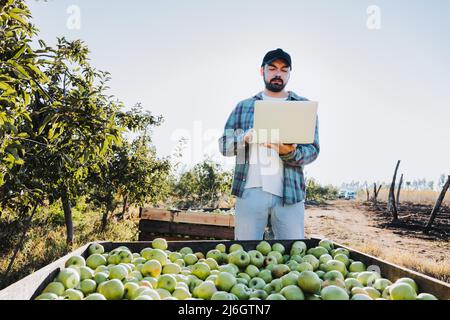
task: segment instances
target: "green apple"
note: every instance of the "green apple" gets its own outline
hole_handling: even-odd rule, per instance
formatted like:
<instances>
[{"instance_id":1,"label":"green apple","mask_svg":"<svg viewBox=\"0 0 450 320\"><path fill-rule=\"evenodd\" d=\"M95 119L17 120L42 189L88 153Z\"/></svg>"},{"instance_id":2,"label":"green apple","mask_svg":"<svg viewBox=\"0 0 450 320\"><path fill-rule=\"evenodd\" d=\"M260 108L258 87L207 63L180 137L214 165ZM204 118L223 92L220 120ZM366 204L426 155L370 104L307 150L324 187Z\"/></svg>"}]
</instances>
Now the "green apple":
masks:
<instances>
[{"instance_id":1,"label":"green apple","mask_svg":"<svg viewBox=\"0 0 450 320\"><path fill-rule=\"evenodd\" d=\"M250 257L250 263L255 266L259 268L261 268L263 265L264 261L264 257L262 253L260 251L256 250L250 250L248 253Z\"/></svg>"},{"instance_id":2,"label":"green apple","mask_svg":"<svg viewBox=\"0 0 450 320\"><path fill-rule=\"evenodd\" d=\"M348 278L343 282L345 282L345 286L347 291L349 292L353 291L351 290L356 287L363 288L363 286L360 282L353 278Z\"/></svg>"},{"instance_id":3,"label":"green apple","mask_svg":"<svg viewBox=\"0 0 450 320\"><path fill-rule=\"evenodd\" d=\"M332 285L326 287L321 290L321 296L323 300L349 300L349 296L346 291L346 290L340 287Z\"/></svg>"},{"instance_id":4,"label":"green apple","mask_svg":"<svg viewBox=\"0 0 450 320\"><path fill-rule=\"evenodd\" d=\"M139 281L141 281L143 278L143 276L141 272L136 270L134 271L132 271L129 275L130 277L134 277L135 278Z\"/></svg>"},{"instance_id":5,"label":"green apple","mask_svg":"<svg viewBox=\"0 0 450 320\"><path fill-rule=\"evenodd\" d=\"M271 256L276 258L278 264L280 264L284 263L283 255L278 251L272 251L268 253L267 257L270 257Z\"/></svg>"},{"instance_id":6,"label":"green apple","mask_svg":"<svg viewBox=\"0 0 450 320\"><path fill-rule=\"evenodd\" d=\"M236 278L231 274L227 272L220 272L214 282L218 290L223 291L229 292L237 282Z\"/></svg>"},{"instance_id":7,"label":"green apple","mask_svg":"<svg viewBox=\"0 0 450 320\"><path fill-rule=\"evenodd\" d=\"M352 296L351 300L374 300L371 297L365 294L356 294Z\"/></svg>"},{"instance_id":8,"label":"green apple","mask_svg":"<svg viewBox=\"0 0 450 320\"><path fill-rule=\"evenodd\" d=\"M99 266L94 270L94 276L97 273L102 272L108 274L109 274L109 268L107 266L103 265Z\"/></svg>"},{"instance_id":9,"label":"green apple","mask_svg":"<svg viewBox=\"0 0 450 320\"><path fill-rule=\"evenodd\" d=\"M250 275L244 272L242 272L237 275L238 278L242 278L248 281L252 280L251 279Z\"/></svg>"},{"instance_id":10,"label":"green apple","mask_svg":"<svg viewBox=\"0 0 450 320\"><path fill-rule=\"evenodd\" d=\"M320 296L321 295L313 294L305 294L305 299L308 300L322 300Z\"/></svg>"},{"instance_id":11,"label":"green apple","mask_svg":"<svg viewBox=\"0 0 450 320\"><path fill-rule=\"evenodd\" d=\"M63 295L65 290L65 286L60 282L52 282L48 284L42 292L43 293L53 293L57 295L57 296L61 296Z\"/></svg>"},{"instance_id":12,"label":"green apple","mask_svg":"<svg viewBox=\"0 0 450 320\"><path fill-rule=\"evenodd\" d=\"M95 253L91 255L86 259L86 265L90 268L94 270L103 265L104 267L107 263L107 262L106 258L103 255L96 253Z\"/></svg>"},{"instance_id":13,"label":"green apple","mask_svg":"<svg viewBox=\"0 0 450 320\"><path fill-rule=\"evenodd\" d=\"M223 291L217 291L212 295L211 300L234 300L230 293Z\"/></svg>"},{"instance_id":14,"label":"green apple","mask_svg":"<svg viewBox=\"0 0 450 320\"><path fill-rule=\"evenodd\" d=\"M210 281L204 281L198 286L194 289L193 293L194 297L200 298L206 300L210 300L212 297L214 293L218 291L214 283Z\"/></svg>"},{"instance_id":15,"label":"green apple","mask_svg":"<svg viewBox=\"0 0 450 320\"><path fill-rule=\"evenodd\" d=\"M349 271L352 272L362 272L366 271L366 267L363 262L358 261L354 261L356 262L351 263L349 267Z\"/></svg>"},{"instance_id":16,"label":"green apple","mask_svg":"<svg viewBox=\"0 0 450 320\"><path fill-rule=\"evenodd\" d=\"M290 260L293 261L294 261L300 264L301 263L303 262L302 256L298 255L299 254L294 254L293 256L292 254Z\"/></svg>"},{"instance_id":17,"label":"green apple","mask_svg":"<svg viewBox=\"0 0 450 320\"><path fill-rule=\"evenodd\" d=\"M153 300L150 296L146 295L141 295L139 296L138 296L132 300Z\"/></svg>"},{"instance_id":18,"label":"green apple","mask_svg":"<svg viewBox=\"0 0 450 320\"><path fill-rule=\"evenodd\" d=\"M90 279L94 279L93 278L95 274L94 271L90 268L86 266L82 266L79 268L80 272L80 280Z\"/></svg>"},{"instance_id":19,"label":"green apple","mask_svg":"<svg viewBox=\"0 0 450 320\"><path fill-rule=\"evenodd\" d=\"M296 241L292 244L291 249L291 251L295 249L296 250L303 250L303 254L300 255L304 255L307 249L307 247L305 243L306 242L300 241Z\"/></svg>"},{"instance_id":20,"label":"green apple","mask_svg":"<svg viewBox=\"0 0 450 320\"><path fill-rule=\"evenodd\" d=\"M297 268L293 269L298 271L300 272L307 271L314 271L314 269L312 265L308 262L303 262L299 264L298 264Z\"/></svg>"},{"instance_id":21,"label":"green apple","mask_svg":"<svg viewBox=\"0 0 450 320\"><path fill-rule=\"evenodd\" d=\"M128 275L128 270L122 265L118 265L111 267L109 277L111 279L117 279L121 281L127 277Z\"/></svg>"},{"instance_id":22,"label":"green apple","mask_svg":"<svg viewBox=\"0 0 450 320\"><path fill-rule=\"evenodd\" d=\"M228 256L229 263L233 264L241 268L245 268L250 262L250 257L248 253L242 250L234 250L236 251L232 251Z\"/></svg>"},{"instance_id":23,"label":"green apple","mask_svg":"<svg viewBox=\"0 0 450 320\"><path fill-rule=\"evenodd\" d=\"M158 288L157 290L156 288L156 291L160 297L160 299L163 299L171 296L171 293L167 290L162 288Z\"/></svg>"},{"instance_id":24,"label":"green apple","mask_svg":"<svg viewBox=\"0 0 450 320\"><path fill-rule=\"evenodd\" d=\"M186 265L185 261L183 260L185 259L178 259L173 262L177 264L181 267L185 267Z\"/></svg>"},{"instance_id":25,"label":"green apple","mask_svg":"<svg viewBox=\"0 0 450 320\"><path fill-rule=\"evenodd\" d=\"M191 298L192 296L188 289L187 289L183 287L176 287L172 294L172 296L178 299L179 300L184 300L188 298Z\"/></svg>"},{"instance_id":26,"label":"green apple","mask_svg":"<svg viewBox=\"0 0 450 320\"><path fill-rule=\"evenodd\" d=\"M163 267L168 261L167 253L160 249L152 249L148 254L149 258L146 260L158 260Z\"/></svg>"},{"instance_id":27,"label":"green apple","mask_svg":"<svg viewBox=\"0 0 450 320\"><path fill-rule=\"evenodd\" d=\"M320 292L321 286L321 280L317 274L312 271L304 271L300 273L300 274L297 281L297 285L306 293L315 294Z\"/></svg>"},{"instance_id":28,"label":"green apple","mask_svg":"<svg viewBox=\"0 0 450 320\"><path fill-rule=\"evenodd\" d=\"M93 293L89 295L83 300L107 300L102 294L98 293Z\"/></svg>"},{"instance_id":29,"label":"green apple","mask_svg":"<svg viewBox=\"0 0 450 320\"><path fill-rule=\"evenodd\" d=\"M290 272L291 271L287 265L281 264L279 264L275 266L272 271L272 277L275 278L280 278L284 275Z\"/></svg>"},{"instance_id":30,"label":"green apple","mask_svg":"<svg viewBox=\"0 0 450 320\"><path fill-rule=\"evenodd\" d=\"M302 257L302 262L306 262L310 263L313 268L313 271L316 271L319 267L319 260L314 256L310 254L308 254Z\"/></svg>"},{"instance_id":31,"label":"green apple","mask_svg":"<svg viewBox=\"0 0 450 320\"><path fill-rule=\"evenodd\" d=\"M222 253L226 253L226 248L225 244L220 243L216 245L215 249L219 250Z\"/></svg>"},{"instance_id":32,"label":"green apple","mask_svg":"<svg viewBox=\"0 0 450 320\"><path fill-rule=\"evenodd\" d=\"M283 289L279 292L288 300L303 300L305 299L303 291L296 285L289 285L288 286L281 288Z\"/></svg>"},{"instance_id":33,"label":"green apple","mask_svg":"<svg viewBox=\"0 0 450 320\"><path fill-rule=\"evenodd\" d=\"M97 287L97 283L94 280L90 279L85 279L80 282L80 289L83 293L86 296L90 294L95 292Z\"/></svg>"},{"instance_id":34,"label":"green apple","mask_svg":"<svg viewBox=\"0 0 450 320\"><path fill-rule=\"evenodd\" d=\"M149 260L151 251L154 249L150 248L147 247L147 248L142 249L140 252L140 256L144 258L145 260Z\"/></svg>"},{"instance_id":35,"label":"green apple","mask_svg":"<svg viewBox=\"0 0 450 320\"><path fill-rule=\"evenodd\" d=\"M205 255L201 252L196 252L193 254L197 256L195 257L197 257L199 261L202 260L206 259L205 258Z\"/></svg>"},{"instance_id":36,"label":"green apple","mask_svg":"<svg viewBox=\"0 0 450 320\"><path fill-rule=\"evenodd\" d=\"M251 279L249 283L249 287L254 290L263 289L266 285L265 281L262 279L258 277L255 277Z\"/></svg>"},{"instance_id":37,"label":"green apple","mask_svg":"<svg viewBox=\"0 0 450 320\"><path fill-rule=\"evenodd\" d=\"M174 276L169 274L164 274L159 277L157 283L157 288L161 288L166 290L170 292L171 293L173 292L177 284L176 280Z\"/></svg>"},{"instance_id":38,"label":"green apple","mask_svg":"<svg viewBox=\"0 0 450 320\"><path fill-rule=\"evenodd\" d=\"M326 253L328 254L324 254L319 257L319 264L325 264L327 261L332 260L333 260L333 258L330 254Z\"/></svg>"},{"instance_id":39,"label":"green apple","mask_svg":"<svg viewBox=\"0 0 450 320\"><path fill-rule=\"evenodd\" d=\"M188 254L192 254L194 253L192 249L189 247L184 247L178 251L184 256Z\"/></svg>"},{"instance_id":40,"label":"green apple","mask_svg":"<svg viewBox=\"0 0 450 320\"><path fill-rule=\"evenodd\" d=\"M255 298L257 298L261 300L265 300L268 296L268 293L266 291L261 289L259 289L252 291L252 293L250 295L250 299Z\"/></svg>"},{"instance_id":41,"label":"green apple","mask_svg":"<svg viewBox=\"0 0 450 320\"><path fill-rule=\"evenodd\" d=\"M79 290L75 289L68 289L64 292L63 296L65 300L82 300L84 297L83 293Z\"/></svg>"},{"instance_id":42,"label":"green apple","mask_svg":"<svg viewBox=\"0 0 450 320\"><path fill-rule=\"evenodd\" d=\"M218 275L210 275L205 279L203 280L206 281L211 281L215 283L216 279L217 279Z\"/></svg>"},{"instance_id":43,"label":"green apple","mask_svg":"<svg viewBox=\"0 0 450 320\"><path fill-rule=\"evenodd\" d=\"M324 248L328 251L330 251L334 249L334 245L332 241L328 239L323 239L319 242L319 246L325 247Z\"/></svg>"},{"instance_id":44,"label":"green apple","mask_svg":"<svg viewBox=\"0 0 450 320\"><path fill-rule=\"evenodd\" d=\"M283 255L285 252L285 247L280 243L274 243L272 246L272 251L277 251L281 253Z\"/></svg>"},{"instance_id":45,"label":"green apple","mask_svg":"<svg viewBox=\"0 0 450 320\"><path fill-rule=\"evenodd\" d=\"M88 251L89 255L98 254L103 254L105 252L104 248L101 244L97 243L93 243L88 247Z\"/></svg>"},{"instance_id":46,"label":"green apple","mask_svg":"<svg viewBox=\"0 0 450 320\"><path fill-rule=\"evenodd\" d=\"M297 261L293 260L290 260L286 263L290 270L296 270L298 268L299 264Z\"/></svg>"},{"instance_id":47,"label":"green apple","mask_svg":"<svg viewBox=\"0 0 450 320\"><path fill-rule=\"evenodd\" d=\"M372 287L365 287L363 288L371 298L375 300L376 299L381 297L381 293L376 289Z\"/></svg>"},{"instance_id":48,"label":"green apple","mask_svg":"<svg viewBox=\"0 0 450 320\"><path fill-rule=\"evenodd\" d=\"M261 270L258 274L257 277L262 278L266 283L270 283L273 279L271 270L263 269L265 270Z\"/></svg>"},{"instance_id":49,"label":"green apple","mask_svg":"<svg viewBox=\"0 0 450 320\"><path fill-rule=\"evenodd\" d=\"M348 272L344 263L340 261L336 260L329 260L323 265L325 265L325 269L324 271L328 272L334 270L339 271L344 277L346 276Z\"/></svg>"},{"instance_id":50,"label":"green apple","mask_svg":"<svg viewBox=\"0 0 450 320\"><path fill-rule=\"evenodd\" d=\"M215 260L216 262L221 263L222 261L222 252L217 249L213 249L209 251L208 251L206 255L206 258L211 258Z\"/></svg>"},{"instance_id":51,"label":"green apple","mask_svg":"<svg viewBox=\"0 0 450 320\"><path fill-rule=\"evenodd\" d=\"M405 278L401 278L395 281L395 283L405 283L409 284L415 291L417 295L419 293L419 289L418 286L414 280L410 278L404 277Z\"/></svg>"},{"instance_id":52,"label":"green apple","mask_svg":"<svg viewBox=\"0 0 450 320\"><path fill-rule=\"evenodd\" d=\"M117 279L113 279L100 283L98 287L97 291L101 294L108 300L119 300L123 298L124 294L124 286L122 282Z\"/></svg>"},{"instance_id":53,"label":"green apple","mask_svg":"<svg viewBox=\"0 0 450 320\"><path fill-rule=\"evenodd\" d=\"M350 290L352 296L359 294L361 294L369 296L368 292L363 288L361 287L356 287L356 286L352 288L351 291Z\"/></svg>"},{"instance_id":54,"label":"green apple","mask_svg":"<svg viewBox=\"0 0 450 320\"><path fill-rule=\"evenodd\" d=\"M210 274L210 270L211 272L209 265L203 262L197 262L193 267L193 268L191 271L191 273L201 280L205 280Z\"/></svg>"},{"instance_id":55,"label":"green apple","mask_svg":"<svg viewBox=\"0 0 450 320\"><path fill-rule=\"evenodd\" d=\"M358 273L357 278L358 281L364 285L362 286L372 286L375 281L380 278L381 278L379 274L375 272L369 271L366 271Z\"/></svg>"},{"instance_id":56,"label":"green apple","mask_svg":"<svg viewBox=\"0 0 450 320\"><path fill-rule=\"evenodd\" d=\"M392 284L392 282L387 279L381 278L380 279L376 279L372 286L380 292L383 292L386 288Z\"/></svg>"},{"instance_id":57,"label":"green apple","mask_svg":"<svg viewBox=\"0 0 450 320\"><path fill-rule=\"evenodd\" d=\"M323 279L324 275L327 273L321 270L317 270L317 271L314 272L319 276L319 278Z\"/></svg>"},{"instance_id":58,"label":"green apple","mask_svg":"<svg viewBox=\"0 0 450 320\"><path fill-rule=\"evenodd\" d=\"M160 275L162 271L162 267L161 263L157 260L148 260L143 266L141 272L144 277L148 276L155 277L155 278L159 276Z\"/></svg>"},{"instance_id":59,"label":"green apple","mask_svg":"<svg viewBox=\"0 0 450 320\"><path fill-rule=\"evenodd\" d=\"M337 254L334 258L334 260L340 261L340 262L344 263L347 269L350 265L350 261L348 257L344 254Z\"/></svg>"},{"instance_id":60,"label":"green apple","mask_svg":"<svg viewBox=\"0 0 450 320\"><path fill-rule=\"evenodd\" d=\"M237 279L236 277L236 282L239 283L243 284L247 286L248 286L249 280L248 280L245 278L238 277Z\"/></svg>"},{"instance_id":61,"label":"green apple","mask_svg":"<svg viewBox=\"0 0 450 320\"><path fill-rule=\"evenodd\" d=\"M48 293L43 293L35 298L35 300L58 300L59 298L55 293L47 292Z\"/></svg>"},{"instance_id":62,"label":"green apple","mask_svg":"<svg viewBox=\"0 0 450 320\"><path fill-rule=\"evenodd\" d=\"M252 290L247 287L247 286L243 284L237 283L232 288L230 292L238 297L239 300L248 300L252 291Z\"/></svg>"},{"instance_id":63,"label":"green apple","mask_svg":"<svg viewBox=\"0 0 450 320\"><path fill-rule=\"evenodd\" d=\"M152 247L155 249L166 250L168 247L167 241L165 239L161 238L157 238L152 241Z\"/></svg>"},{"instance_id":64,"label":"green apple","mask_svg":"<svg viewBox=\"0 0 450 320\"><path fill-rule=\"evenodd\" d=\"M275 256L267 256L266 258L265 256L264 262L264 266L268 267L266 266L270 265L274 265L278 264L277 259Z\"/></svg>"},{"instance_id":65,"label":"green apple","mask_svg":"<svg viewBox=\"0 0 450 320\"><path fill-rule=\"evenodd\" d=\"M273 293L267 296L266 300L288 300L280 293Z\"/></svg>"},{"instance_id":66,"label":"green apple","mask_svg":"<svg viewBox=\"0 0 450 320\"><path fill-rule=\"evenodd\" d=\"M198 260L197 256L192 253L186 253L183 258L186 265L194 265Z\"/></svg>"},{"instance_id":67,"label":"green apple","mask_svg":"<svg viewBox=\"0 0 450 320\"><path fill-rule=\"evenodd\" d=\"M256 250L263 254L265 257L271 250L272 252L272 248L270 244L266 241L262 241L256 246Z\"/></svg>"},{"instance_id":68,"label":"green apple","mask_svg":"<svg viewBox=\"0 0 450 320\"><path fill-rule=\"evenodd\" d=\"M235 243L231 245L229 249L229 253L231 253L237 251L244 251L244 249L242 245L237 243Z\"/></svg>"},{"instance_id":69,"label":"green apple","mask_svg":"<svg viewBox=\"0 0 450 320\"><path fill-rule=\"evenodd\" d=\"M331 254L334 258L336 255L341 253L347 255L349 257L350 257L350 253L347 249L343 248L338 248L333 250L332 249Z\"/></svg>"},{"instance_id":70,"label":"green apple","mask_svg":"<svg viewBox=\"0 0 450 320\"><path fill-rule=\"evenodd\" d=\"M181 271L181 267L177 264L170 262L163 266L162 270L162 274L179 274Z\"/></svg>"},{"instance_id":71,"label":"green apple","mask_svg":"<svg viewBox=\"0 0 450 320\"><path fill-rule=\"evenodd\" d=\"M65 289L75 288L79 284L80 280L80 276L79 276L78 272L71 268L66 268L62 270L61 270L58 275L56 280L60 282L64 285Z\"/></svg>"},{"instance_id":72,"label":"green apple","mask_svg":"<svg viewBox=\"0 0 450 320\"><path fill-rule=\"evenodd\" d=\"M124 263L126 264L131 263L132 259L133 261L133 257L132 253L128 250L120 250L118 254L119 258L119 263Z\"/></svg>"},{"instance_id":73,"label":"green apple","mask_svg":"<svg viewBox=\"0 0 450 320\"><path fill-rule=\"evenodd\" d=\"M418 295L417 296L416 300L438 300L434 295L426 293L421 293Z\"/></svg>"},{"instance_id":74,"label":"green apple","mask_svg":"<svg viewBox=\"0 0 450 320\"><path fill-rule=\"evenodd\" d=\"M295 285L297 284L299 275L298 275L294 272L289 272L289 273L285 275L280 278L282 281L283 287L285 287L291 285Z\"/></svg>"},{"instance_id":75,"label":"green apple","mask_svg":"<svg viewBox=\"0 0 450 320\"><path fill-rule=\"evenodd\" d=\"M168 254L168 257L170 261L174 263L176 260L181 259L183 258L182 254L178 252L172 252Z\"/></svg>"},{"instance_id":76,"label":"green apple","mask_svg":"<svg viewBox=\"0 0 450 320\"><path fill-rule=\"evenodd\" d=\"M277 294L278 293L284 288L283 287L283 281L282 283L281 279L273 279L271 283L270 283Z\"/></svg>"},{"instance_id":77,"label":"green apple","mask_svg":"<svg viewBox=\"0 0 450 320\"><path fill-rule=\"evenodd\" d=\"M96 273L94 277L94 281L95 281L98 286L99 284L104 282L108 280L108 274L103 272L100 272Z\"/></svg>"},{"instance_id":78,"label":"green apple","mask_svg":"<svg viewBox=\"0 0 450 320\"><path fill-rule=\"evenodd\" d=\"M205 263L209 266L211 271L215 270L218 271L217 269L219 268L219 264L218 263L215 259L211 258L207 258L205 261Z\"/></svg>"},{"instance_id":79,"label":"green apple","mask_svg":"<svg viewBox=\"0 0 450 320\"><path fill-rule=\"evenodd\" d=\"M107 261L109 265L116 265L120 263L120 260L119 251L115 250L117 251L111 252L110 252L108 256Z\"/></svg>"},{"instance_id":80,"label":"green apple","mask_svg":"<svg viewBox=\"0 0 450 320\"><path fill-rule=\"evenodd\" d=\"M321 246L317 246L319 247L312 248L307 251L307 254L310 254L314 256L318 259L321 258L319 257L325 254L328 254L328 250Z\"/></svg>"},{"instance_id":81,"label":"green apple","mask_svg":"<svg viewBox=\"0 0 450 320\"><path fill-rule=\"evenodd\" d=\"M257 266L250 264L246 267L245 272L245 273L249 275L250 278L252 278L256 277L259 273L260 271Z\"/></svg>"},{"instance_id":82,"label":"green apple","mask_svg":"<svg viewBox=\"0 0 450 320\"><path fill-rule=\"evenodd\" d=\"M323 278L325 279L323 280L332 280L339 279L344 280L345 278L342 274L342 273L336 270L333 270L326 272Z\"/></svg>"},{"instance_id":83,"label":"green apple","mask_svg":"<svg viewBox=\"0 0 450 320\"><path fill-rule=\"evenodd\" d=\"M66 268L73 265L76 266L81 267L86 266L86 262L84 258L81 256L72 256L66 261L65 266Z\"/></svg>"},{"instance_id":84,"label":"green apple","mask_svg":"<svg viewBox=\"0 0 450 320\"><path fill-rule=\"evenodd\" d=\"M409 284L405 282L397 282L390 286L389 291L390 296L392 300L416 300L417 296L416 292L413 287Z\"/></svg>"}]
</instances>

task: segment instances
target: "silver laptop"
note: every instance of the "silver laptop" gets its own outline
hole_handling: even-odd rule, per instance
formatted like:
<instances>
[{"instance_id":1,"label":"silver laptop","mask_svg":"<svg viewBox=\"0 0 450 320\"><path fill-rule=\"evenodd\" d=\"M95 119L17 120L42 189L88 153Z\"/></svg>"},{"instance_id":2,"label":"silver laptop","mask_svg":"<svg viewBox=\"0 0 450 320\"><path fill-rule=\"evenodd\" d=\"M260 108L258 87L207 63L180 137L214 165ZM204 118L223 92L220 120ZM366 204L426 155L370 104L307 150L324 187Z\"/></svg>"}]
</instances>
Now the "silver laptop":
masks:
<instances>
[{"instance_id":1,"label":"silver laptop","mask_svg":"<svg viewBox=\"0 0 450 320\"><path fill-rule=\"evenodd\" d=\"M315 129L317 116L318 102L310 101L258 101L255 102L254 117L254 126L255 134L251 142L254 143L269 143L300 144L310 144L314 142Z\"/></svg>"}]
</instances>

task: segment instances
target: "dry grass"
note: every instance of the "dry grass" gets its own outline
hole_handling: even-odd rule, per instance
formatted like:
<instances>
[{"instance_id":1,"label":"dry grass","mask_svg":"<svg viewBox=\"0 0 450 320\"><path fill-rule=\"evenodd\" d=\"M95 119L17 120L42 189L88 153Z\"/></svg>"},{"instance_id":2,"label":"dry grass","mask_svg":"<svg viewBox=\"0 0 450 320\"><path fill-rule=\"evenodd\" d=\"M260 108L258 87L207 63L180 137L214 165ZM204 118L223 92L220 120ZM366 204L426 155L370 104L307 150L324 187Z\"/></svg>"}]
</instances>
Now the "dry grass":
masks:
<instances>
[{"instance_id":1,"label":"dry grass","mask_svg":"<svg viewBox=\"0 0 450 320\"><path fill-rule=\"evenodd\" d=\"M394 250L390 249L389 252L378 246L372 243L368 243L361 246L354 246L354 248L362 252L401 266L427 275L445 282L450 282L450 259L446 259L438 261L422 257L410 252L403 252L399 250Z\"/></svg>"},{"instance_id":2,"label":"dry grass","mask_svg":"<svg viewBox=\"0 0 450 320\"><path fill-rule=\"evenodd\" d=\"M21 250L16 259L12 269L7 279L2 279L13 253L14 249L19 238L20 230L18 228L12 232L13 235L11 240L7 241L2 236L0 263L0 289L1 289L13 283L89 242L98 240L111 241L132 241L137 240L137 221L133 220L134 219L117 221L111 218L107 228L104 232L100 232L101 218L101 213L89 210L81 213L74 209L74 242L72 246L67 246L66 241L66 232L64 224L59 215L63 214L52 208L54 212L50 213L45 209L36 220L28 232ZM52 219L40 219L47 215L52 215Z\"/></svg>"},{"instance_id":3,"label":"dry grass","mask_svg":"<svg viewBox=\"0 0 450 320\"><path fill-rule=\"evenodd\" d=\"M434 205L441 191L423 190L410 190L402 189L400 193L400 202L407 202L425 204L429 204ZM389 189L381 189L377 198L381 201L387 202L389 191ZM450 191L448 191L444 198L443 204L450 206ZM360 191L358 194L358 200L366 200L367 196L365 191ZM374 195L373 194L373 189L370 190L370 196ZM394 194L397 195L397 189Z\"/></svg>"}]
</instances>

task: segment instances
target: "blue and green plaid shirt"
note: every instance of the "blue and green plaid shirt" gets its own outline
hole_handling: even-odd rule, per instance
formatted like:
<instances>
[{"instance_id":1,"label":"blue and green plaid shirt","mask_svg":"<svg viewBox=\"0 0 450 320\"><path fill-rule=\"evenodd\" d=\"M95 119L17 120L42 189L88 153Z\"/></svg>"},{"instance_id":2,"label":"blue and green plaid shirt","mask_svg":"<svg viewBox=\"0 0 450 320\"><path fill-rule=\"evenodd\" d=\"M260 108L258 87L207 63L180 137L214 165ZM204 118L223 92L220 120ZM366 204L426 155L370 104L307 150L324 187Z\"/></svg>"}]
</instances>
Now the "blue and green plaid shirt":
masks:
<instances>
[{"instance_id":1,"label":"blue and green plaid shirt","mask_svg":"<svg viewBox=\"0 0 450 320\"><path fill-rule=\"evenodd\" d=\"M219 148L222 154L229 157L236 156L236 162L232 188L232 194L241 198L245 187L249 164L249 146L245 144L243 139L246 132L253 127L254 111L254 105L256 100L262 100L262 91L251 98L239 102L230 115L225 125L223 136L219 140ZM283 204L293 204L304 200L306 195L306 190L303 167L312 162L318 157L320 150L318 128L318 119L317 117L314 142L311 144L298 144L296 149L290 153L285 155L280 155L284 165ZM308 101L308 99L299 96L289 90L288 100L299 101Z\"/></svg>"}]
</instances>

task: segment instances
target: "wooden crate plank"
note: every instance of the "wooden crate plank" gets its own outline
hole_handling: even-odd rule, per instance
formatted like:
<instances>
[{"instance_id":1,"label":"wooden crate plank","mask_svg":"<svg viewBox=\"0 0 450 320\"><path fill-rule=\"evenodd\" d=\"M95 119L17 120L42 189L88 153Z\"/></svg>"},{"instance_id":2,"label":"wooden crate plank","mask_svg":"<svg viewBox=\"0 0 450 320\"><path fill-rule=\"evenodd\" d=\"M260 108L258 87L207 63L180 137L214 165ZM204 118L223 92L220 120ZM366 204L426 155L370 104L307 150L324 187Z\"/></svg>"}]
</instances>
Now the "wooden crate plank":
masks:
<instances>
[{"instance_id":1,"label":"wooden crate plank","mask_svg":"<svg viewBox=\"0 0 450 320\"><path fill-rule=\"evenodd\" d=\"M234 239L234 228L224 227L226 226L204 225L200 225L181 223L173 223L165 221L140 220L139 227L140 233L154 233L176 235L182 235L195 236L207 238L226 239Z\"/></svg>"},{"instance_id":2,"label":"wooden crate plank","mask_svg":"<svg viewBox=\"0 0 450 320\"><path fill-rule=\"evenodd\" d=\"M172 211L156 208L145 208L140 219L147 220L170 221L184 223L209 224L209 225L234 226L234 215L229 215L199 212L188 212L184 211L178 212L170 212Z\"/></svg>"}]
</instances>

